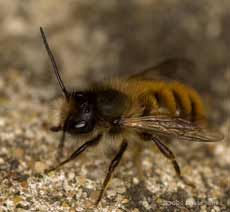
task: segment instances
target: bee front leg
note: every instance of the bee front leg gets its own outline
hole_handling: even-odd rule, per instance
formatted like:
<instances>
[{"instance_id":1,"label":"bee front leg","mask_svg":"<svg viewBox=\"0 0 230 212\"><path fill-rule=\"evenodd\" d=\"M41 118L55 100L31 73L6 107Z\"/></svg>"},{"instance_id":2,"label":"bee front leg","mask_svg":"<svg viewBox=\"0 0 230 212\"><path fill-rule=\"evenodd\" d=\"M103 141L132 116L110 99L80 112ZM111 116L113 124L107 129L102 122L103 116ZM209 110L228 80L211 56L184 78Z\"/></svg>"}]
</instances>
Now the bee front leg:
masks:
<instances>
[{"instance_id":1,"label":"bee front leg","mask_svg":"<svg viewBox=\"0 0 230 212\"><path fill-rule=\"evenodd\" d=\"M124 139L123 142L121 144L119 151L114 158L110 164L108 171L108 172L105 179L103 183L103 185L98 198L95 204L97 205L95 206L97 206L103 196L104 193L111 177L115 169L118 165L126 149L128 144L127 143Z\"/></svg>"},{"instance_id":2,"label":"bee front leg","mask_svg":"<svg viewBox=\"0 0 230 212\"><path fill-rule=\"evenodd\" d=\"M62 162L58 165L53 168L48 169L46 172L50 172L55 170L59 168L65 164L73 160L89 147L92 146L94 146L98 144L102 136L101 134L96 137L86 142L82 145L74 152L73 152L71 156Z\"/></svg>"},{"instance_id":3,"label":"bee front leg","mask_svg":"<svg viewBox=\"0 0 230 212\"><path fill-rule=\"evenodd\" d=\"M164 156L170 160L171 160L172 163L178 177L186 184L192 187L196 187L195 186L192 182L190 182L185 178L181 175L180 167L179 166L172 151L157 138L156 137L152 137L152 141L153 141Z\"/></svg>"},{"instance_id":4,"label":"bee front leg","mask_svg":"<svg viewBox=\"0 0 230 212\"><path fill-rule=\"evenodd\" d=\"M56 160L59 164L60 162L60 160L63 156L63 151L65 139L65 131L63 131L63 133L59 143L56 157Z\"/></svg>"},{"instance_id":5,"label":"bee front leg","mask_svg":"<svg viewBox=\"0 0 230 212\"><path fill-rule=\"evenodd\" d=\"M61 158L63 157L63 151L65 139L65 131L63 131L62 136L59 142L57 154L56 152L56 160L59 164ZM62 128L59 124L58 126L54 126L49 129L53 132L58 132L62 130Z\"/></svg>"}]
</instances>

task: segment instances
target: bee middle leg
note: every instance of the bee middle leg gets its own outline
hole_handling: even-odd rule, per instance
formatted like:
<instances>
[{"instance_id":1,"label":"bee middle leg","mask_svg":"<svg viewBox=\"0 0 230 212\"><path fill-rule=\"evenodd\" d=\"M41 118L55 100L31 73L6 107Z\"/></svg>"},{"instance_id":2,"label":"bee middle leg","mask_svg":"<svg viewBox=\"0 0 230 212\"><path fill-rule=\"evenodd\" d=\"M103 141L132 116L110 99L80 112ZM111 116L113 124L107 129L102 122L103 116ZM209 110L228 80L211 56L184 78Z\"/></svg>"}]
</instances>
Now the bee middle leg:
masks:
<instances>
[{"instance_id":1,"label":"bee middle leg","mask_svg":"<svg viewBox=\"0 0 230 212\"><path fill-rule=\"evenodd\" d=\"M172 151L157 138L156 137L152 137L152 140L156 145L162 154L171 161L178 177L186 184L192 187L196 187L195 186L192 182L189 181L181 175L181 173L180 168Z\"/></svg>"},{"instance_id":2,"label":"bee middle leg","mask_svg":"<svg viewBox=\"0 0 230 212\"><path fill-rule=\"evenodd\" d=\"M46 172L50 172L55 170L59 168L65 164L73 160L89 147L92 146L94 146L98 144L102 136L100 133L98 136L86 142L82 145L75 151L73 152L71 156L56 166L47 170Z\"/></svg>"},{"instance_id":3,"label":"bee middle leg","mask_svg":"<svg viewBox=\"0 0 230 212\"><path fill-rule=\"evenodd\" d=\"M119 151L111 162L105 179L103 183L103 185L98 198L95 204L98 205L98 204L103 196L104 193L111 177L112 177L112 175L115 169L118 165L128 145L126 141L124 140L123 140L120 147Z\"/></svg>"}]
</instances>

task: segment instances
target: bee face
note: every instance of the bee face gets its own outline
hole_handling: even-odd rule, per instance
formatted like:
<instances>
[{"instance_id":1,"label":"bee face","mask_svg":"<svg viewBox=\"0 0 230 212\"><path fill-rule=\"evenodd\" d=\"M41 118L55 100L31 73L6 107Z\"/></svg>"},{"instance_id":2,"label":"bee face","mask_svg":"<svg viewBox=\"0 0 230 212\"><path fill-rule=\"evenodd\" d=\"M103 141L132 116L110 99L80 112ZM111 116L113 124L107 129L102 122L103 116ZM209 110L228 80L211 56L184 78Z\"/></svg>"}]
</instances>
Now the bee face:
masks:
<instances>
[{"instance_id":1,"label":"bee face","mask_svg":"<svg viewBox=\"0 0 230 212\"><path fill-rule=\"evenodd\" d=\"M91 93L78 92L74 92L70 97L69 102L69 107L71 108L67 117L64 124L65 131L71 134L78 134L87 133L91 132L94 128L95 124L95 109L93 97Z\"/></svg>"}]
</instances>

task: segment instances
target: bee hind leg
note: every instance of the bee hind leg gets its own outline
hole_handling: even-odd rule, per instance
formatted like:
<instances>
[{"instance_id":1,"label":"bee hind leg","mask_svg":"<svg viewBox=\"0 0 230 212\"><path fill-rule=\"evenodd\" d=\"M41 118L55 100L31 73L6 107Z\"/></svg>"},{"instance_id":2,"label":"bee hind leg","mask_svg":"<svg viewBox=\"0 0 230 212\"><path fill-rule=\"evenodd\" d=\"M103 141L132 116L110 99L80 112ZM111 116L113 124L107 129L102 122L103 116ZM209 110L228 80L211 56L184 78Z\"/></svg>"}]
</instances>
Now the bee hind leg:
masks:
<instances>
[{"instance_id":1,"label":"bee hind leg","mask_svg":"<svg viewBox=\"0 0 230 212\"><path fill-rule=\"evenodd\" d=\"M153 137L152 140L156 145L162 154L172 162L173 166L178 177L186 184L194 188L195 186L194 184L182 176L181 173L180 168L172 151L164 144L157 138L155 137Z\"/></svg>"},{"instance_id":2,"label":"bee hind leg","mask_svg":"<svg viewBox=\"0 0 230 212\"><path fill-rule=\"evenodd\" d=\"M141 157L143 149L143 145L140 145L136 144L134 149L133 152L133 159L136 167L137 175L138 178L141 182L144 178L144 176L142 166L142 162Z\"/></svg>"},{"instance_id":3,"label":"bee hind leg","mask_svg":"<svg viewBox=\"0 0 230 212\"><path fill-rule=\"evenodd\" d=\"M103 183L103 185L97 200L95 204L97 206L99 203L104 194L105 191L110 179L111 179L113 173L115 169L118 165L126 149L128 144L127 143L125 140L123 140L120 147L119 151L111 162L105 179Z\"/></svg>"}]
</instances>

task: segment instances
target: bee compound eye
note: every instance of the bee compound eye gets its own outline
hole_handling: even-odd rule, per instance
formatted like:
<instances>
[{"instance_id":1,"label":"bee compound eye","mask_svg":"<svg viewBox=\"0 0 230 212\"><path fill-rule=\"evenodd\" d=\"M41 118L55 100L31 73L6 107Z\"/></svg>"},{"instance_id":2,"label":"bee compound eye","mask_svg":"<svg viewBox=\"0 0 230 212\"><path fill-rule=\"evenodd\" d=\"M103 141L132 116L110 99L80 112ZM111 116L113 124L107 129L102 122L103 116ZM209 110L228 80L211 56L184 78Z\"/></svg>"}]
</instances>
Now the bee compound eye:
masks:
<instances>
[{"instance_id":1,"label":"bee compound eye","mask_svg":"<svg viewBox=\"0 0 230 212\"><path fill-rule=\"evenodd\" d=\"M77 123L74 125L75 130L76 129L82 128L86 126L86 121L81 121Z\"/></svg>"}]
</instances>

